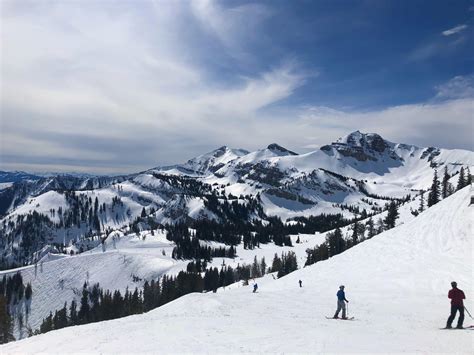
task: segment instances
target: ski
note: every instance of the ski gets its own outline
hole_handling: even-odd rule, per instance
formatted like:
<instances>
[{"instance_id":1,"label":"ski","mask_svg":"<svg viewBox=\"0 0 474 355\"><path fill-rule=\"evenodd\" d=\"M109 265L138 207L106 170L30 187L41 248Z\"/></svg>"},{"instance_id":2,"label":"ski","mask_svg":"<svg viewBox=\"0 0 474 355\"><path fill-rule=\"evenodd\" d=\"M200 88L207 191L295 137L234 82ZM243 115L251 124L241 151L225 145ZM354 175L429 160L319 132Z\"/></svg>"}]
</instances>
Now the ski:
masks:
<instances>
[{"instance_id":1,"label":"ski","mask_svg":"<svg viewBox=\"0 0 474 355\"><path fill-rule=\"evenodd\" d=\"M455 327L449 328L443 327L445 328L438 328L441 330L474 330L474 327L472 326L467 326L469 327L457 328Z\"/></svg>"},{"instance_id":2,"label":"ski","mask_svg":"<svg viewBox=\"0 0 474 355\"><path fill-rule=\"evenodd\" d=\"M354 320L354 317L349 317L345 319L341 318L337 318L331 317L326 316L326 319L342 320Z\"/></svg>"}]
</instances>

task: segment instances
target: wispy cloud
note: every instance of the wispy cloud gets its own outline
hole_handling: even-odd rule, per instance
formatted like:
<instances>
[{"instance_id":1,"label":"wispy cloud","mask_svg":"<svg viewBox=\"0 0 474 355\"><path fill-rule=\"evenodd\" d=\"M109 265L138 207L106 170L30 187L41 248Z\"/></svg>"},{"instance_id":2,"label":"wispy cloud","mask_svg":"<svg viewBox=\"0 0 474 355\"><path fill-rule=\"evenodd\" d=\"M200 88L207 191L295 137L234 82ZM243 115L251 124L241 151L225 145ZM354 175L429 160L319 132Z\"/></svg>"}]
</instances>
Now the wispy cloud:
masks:
<instances>
[{"instance_id":1,"label":"wispy cloud","mask_svg":"<svg viewBox=\"0 0 474 355\"><path fill-rule=\"evenodd\" d=\"M443 31L442 34L442 35L446 36L450 36L460 32L464 30L468 27L466 24L461 24L463 25L459 25L447 30Z\"/></svg>"},{"instance_id":2,"label":"wispy cloud","mask_svg":"<svg viewBox=\"0 0 474 355\"><path fill-rule=\"evenodd\" d=\"M251 47L271 11L267 6L250 4L236 6L207 0L193 2L146 0L123 2L12 1L2 0L2 8L0 122L0 166L5 169L90 171L95 172L132 172L160 164L176 163L224 144L251 149L256 149L275 141L297 151L313 149L355 129L379 132L394 140L423 144L452 146L452 135L457 137L457 146L469 147L471 143L472 78L460 77L437 87L437 99L427 104L404 105L363 113L325 107L302 107L285 103L315 75L297 62L282 55L248 70L249 63L266 48L259 46Z\"/></svg>"},{"instance_id":3,"label":"wispy cloud","mask_svg":"<svg viewBox=\"0 0 474 355\"><path fill-rule=\"evenodd\" d=\"M193 2L141 1L137 7L133 1L116 7L106 3L71 3L67 2L35 3L30 7L12 2L6 2L6 10L2 15L2 29L6 35L2 37L2 72L1 115L2 119L1 164L6 167L29 160L33 166L48 160L65 163L63 158L73 157L69 163L78 165L72 170L89 169L84 163L89 160L95 171L132 171L160 163L172 163L189 157L188 153L212 141L222 145L229 134L238 127L251 125L259 110L288 97L304 83L305 77L294 62L282 61L250 76L235 72L229 81L214 80L209 74L207 45L217 39L225 43L225 51L236 57L244 50L239 28L245 21L257 24L264 10L254 11L244 6L233 9L224 9L211 1ZM211 20L212 32L203 24L206 19ZM207 139L211 133L217 137Z\"/></svg>"},{"instance_id":4,"label":"wispy cloud","mask_svg":"<svg viewBox=\"0 0 474 355\"><path fill-rule=\"evenodd\" d=\"M447 82L437 86L435 88L437 92L436 98L443 99L453 99L474 98L474 74L464 76L457 76L453 78Z\"/></svg>"},{"instance_id":5,"label":"wispy cloud","mask_svg":"<svg viewBox=\"0 0 474 355\"><path fill-rule=\"evenodd\" d=\"M416 144L420 146L437 146L449 148L454 148L452 137L457 137L456 147L473 150L474 146L472 139L472 109L474 105L474 99L466 98L425 104L400 105L376 111L362 112L350 112L342 111L323 114L318 108L303 111L300 116L300 130L308 133L299 137L303 147L308 148L327 142L329 137L335 138L357 129L366 132L376 132L388 139L397 142Z\"/></svg>"}]
</instances>

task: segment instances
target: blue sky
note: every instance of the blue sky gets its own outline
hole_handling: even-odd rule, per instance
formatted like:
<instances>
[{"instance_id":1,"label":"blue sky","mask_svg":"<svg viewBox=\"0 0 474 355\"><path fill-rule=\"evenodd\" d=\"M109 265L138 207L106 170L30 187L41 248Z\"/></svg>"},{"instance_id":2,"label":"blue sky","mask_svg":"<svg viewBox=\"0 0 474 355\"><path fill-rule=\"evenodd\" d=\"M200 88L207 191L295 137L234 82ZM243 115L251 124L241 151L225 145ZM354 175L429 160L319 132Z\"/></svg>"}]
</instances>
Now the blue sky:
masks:
<instances>
[{"instance_id":1,"label":"blue sky","mask_svg":"<svg viewBox=\"0 0 474 355\"><path fill-rule=\"evenodd\" d=\"M1 137L0 166L6 170L19 169L31 171L78 171L104 173L132 172L159 165L180 162L222 145L252 150L276 142L300 153L312 150L354 130L376 132L393 141L473 150L474 64L474 1L387 1L377 0L355 1L199 1L159 0L115 1L5 1L1 2Z\"/></svg>"}]
</instances>

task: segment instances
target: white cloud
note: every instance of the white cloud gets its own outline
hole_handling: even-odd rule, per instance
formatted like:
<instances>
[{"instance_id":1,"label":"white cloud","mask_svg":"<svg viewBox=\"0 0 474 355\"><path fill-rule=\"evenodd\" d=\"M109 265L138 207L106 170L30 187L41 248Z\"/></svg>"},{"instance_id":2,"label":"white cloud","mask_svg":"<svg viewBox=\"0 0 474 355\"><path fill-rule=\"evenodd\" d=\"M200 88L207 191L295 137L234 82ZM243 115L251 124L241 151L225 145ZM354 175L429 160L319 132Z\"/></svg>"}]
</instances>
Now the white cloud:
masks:
<instances>
[{"instance_id":1,"label":"white cloud","mask_svg":"<svg viewBox=\"0 0 474 355\"><path fill-rule=\"evenodd\" d=\"M255 35L264 20L269 16L271 12L269 8L261 4L243 4L228 8L221 5L216 1L210 0L196 0L191 2L191 8L194 15L198 20L201 26L212 35L216 37L220 42L236 56L241 57L245 46L254 39L259 37Z\"/></svg>"},{"instance_id":2,"label":"white cloud","mask_svg":"<svg viewBox=\"0 0 474 355\"><path fill-rule=\"evenodd\" d=\"M377 132L386 138L395 142L414 144L421 146L436 146L449 148L460 147L473 150L472 135L474 131L473 123L473 116L474 98L464 98L424 104L403 105L391 107L381 110L365 112L349 112L337 111L325 113L316 108L303 111L300 116L300 125L305 126L304 132L318 132L301 140L301 144L326 143L333 139L358 129L364 132ZM456 142L453 142L453 137L456 137Z\"/></svg>"},{"instance_id":3,"label":"white cloud","mask_svg":"<svg viewBox=\"0 0 474 355\"><path fill-rule=\"evenodd\" d=\"M447 99L470 98L474 98L474 74L466 76L457 76L453 78L447 82L440 85L436 87L437 93L436 98Z\"/></svg>"},{"instance_id":4,"label":"white cloud","mask_svg":"<svg viewBox=\"0 0 474 355\"><path fill-rule=\"evenodd\" d=\"M264 11L251 11L251 6L225 10L211 2L203 2L204 8L196 12L195 3L158 1L143 1L126 3L62 2L34 3L28 6L14 2L5 2L5 10L2 14L2 68L1 119L2 137L16 137L25 144L15 144L9 139L1 139L2 166L30 156L32 165L40 158L58 160L69 154L84 164L89 160L108 158L111 170L125 163L140 169L153 164L175 162L188 157L188 153L175 147L180 145L199 146L208 141L209 132L226 136L226 132L242 125L250 125L259 110L291 95L304 81L296 66L283 60L281 65L248 77L233 76L232 84L211 80L205 63L200 63L199 56L210 56L200 45L209 40L209 32L199 30L206 18L213 19L212 36L219 34L227 45L226 50L241 52L243 47L238 45L238 24L245 20L256 24ZM151 143L146 147L152 152L142 152L150 160L137 162L136 156L143 140ZM107 151L92 151L87 147L98 141L108 142ZM136 150L127 163L125 150ZM66 138L73 135L79 137L82 145ZM45 137L54 141L45 143ZM87 169L78 165L77 170Z\"/></svg>"},{"instance_id":5,"label":"white cloud","mask_svg":"<svg viewBox=\"0 0 474 355\"><path fill-rule=\"evenodd\" d=\"M450 36L460 32L464 30L468 27L466 24L461 24L463 25L459 25L447 30L443 31L442 34L442 35L446 36Z\"/></svg>"},{"instance_id":6,"label":"white cloud","mask_svg":"<svg viewBox=\"0 0 474 355\"><path fill-rule=\"evenodd\" d=\"M399 106L375 112L355 113L324 107L282 108L269 112L268 107L291 96L308 78L296 62L281 57L280 64L246 76L229 72L228 67L218 69L228 80L223 80L210 69L212 57L227 55L245 67L251 54L245 45L267 14L265 7L254 5L226 8L213 2L149 1L134 2L32 2L2 1L2 53L0 106L0 165L5 169L90 171L95 172L132 172L158 165L180 162L221 145L257 149L275 141L295 151L313 149L355 129L379 132L391 139L411 143L451 146L453 136L457 137L459 146L470 147L471 135L472 97L462 91L466 78L439 86L437 98L444 101L427 104Z\"/></svg>"}]
</instances>

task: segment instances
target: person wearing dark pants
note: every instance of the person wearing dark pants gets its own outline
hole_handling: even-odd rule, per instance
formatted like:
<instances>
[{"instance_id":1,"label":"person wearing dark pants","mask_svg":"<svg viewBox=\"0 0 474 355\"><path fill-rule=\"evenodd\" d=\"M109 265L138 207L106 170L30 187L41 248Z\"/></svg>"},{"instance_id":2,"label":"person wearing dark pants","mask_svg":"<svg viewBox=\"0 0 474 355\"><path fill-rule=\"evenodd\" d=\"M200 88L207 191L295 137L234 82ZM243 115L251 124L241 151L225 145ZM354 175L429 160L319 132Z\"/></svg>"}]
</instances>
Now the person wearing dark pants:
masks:
<instances>
[{"instance_id":1,"label":"person wearing dark pants","mask_svg":"<svg viewBox=\"0 0 474 355\"><path fill-rule=\"evenodd\" d=\"M339 313L342 309L342 319L347 319L346 314L346 306L345 302L349 302L345 297L344 286L340 285L339 290L337 293L337 300L338 298L337 305L337 309L335 314L333 318L338 318Z\"/></svg>"},{"instance_id":2,"label":"person wearing dark pants","mask_svg":"<svg viewBox=\"0 0 474 355\"><path fill-rule=\"evenodd\" d=\"M463 301L466 297L463 291L457 288L457 283L453 281L451 284L452 288L448 294L448 298L451 299L451 312L449 317L447 321L446 328L452 328L452 323L455 317L457 312L459 311L459 316L456 328L461 329L463 328L464 314L464 308Z\"/></svg>"}]
</instances>

